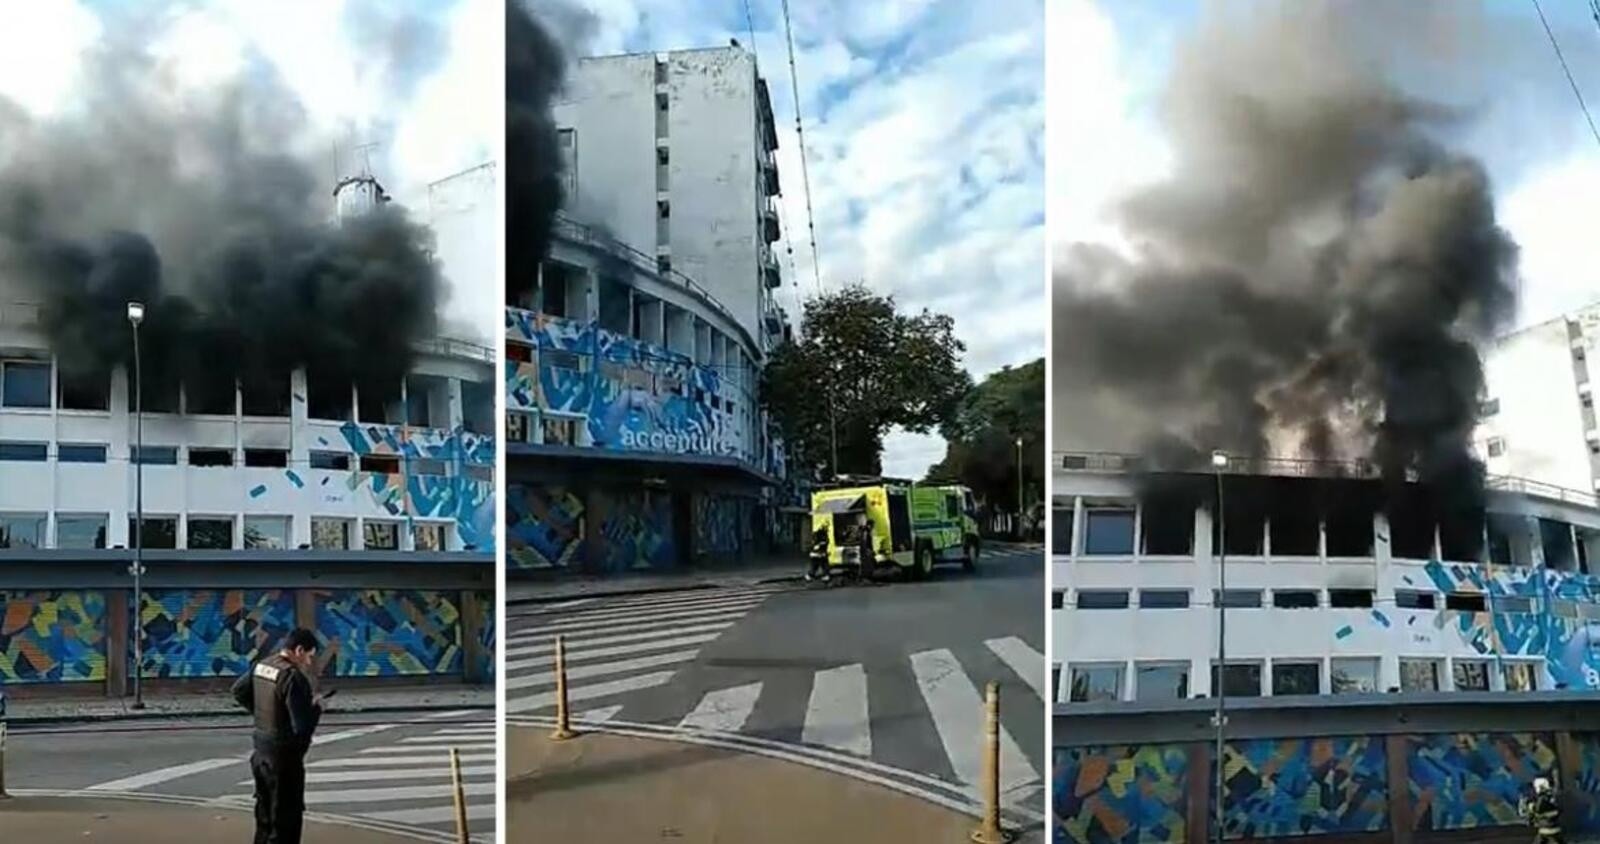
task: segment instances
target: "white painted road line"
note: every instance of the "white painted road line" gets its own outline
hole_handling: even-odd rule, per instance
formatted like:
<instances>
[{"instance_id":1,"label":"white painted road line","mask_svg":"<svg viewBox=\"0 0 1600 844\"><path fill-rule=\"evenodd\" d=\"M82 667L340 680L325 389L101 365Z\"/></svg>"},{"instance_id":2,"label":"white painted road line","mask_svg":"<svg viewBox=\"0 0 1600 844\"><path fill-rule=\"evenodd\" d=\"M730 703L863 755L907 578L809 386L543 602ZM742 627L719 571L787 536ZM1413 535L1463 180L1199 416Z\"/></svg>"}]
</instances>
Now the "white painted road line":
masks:
<instances>
[{"instance_id":1,"label":"white painted road line","mask_svg":"<svg viewBox=\"0 0 1600 844\"><path fill-rule=\"evenodd\" d=\"M678 625L700 625L725 622L729 624L737 621L748 613L744 609L732 612L722 612L717 614L676 620L669 625L652 620L629 625L613 626L575 636L569 633L564 633L569 647L589 641L606 641L618 634L637 631L642 632L647 631L652 635L661 635L681 629ZM524 657L537 653L553 652L555 637L552 633L526 637L522 641L538 643L530 645L526 644L506 650L509 656Z\"/></svg>"},{"instance_id":2,"label":"white painted road line","mask_svg":"<svg viewBox=\"0 0 1600 844\"><path fill-rule=\"evenodd\" d=\"M854 664L815 673L801 738L803 742L826 746L865 757L871 757L871 738L866 675L863 665Z\"/></svg>"},{"instance_id":3,"label":"white painted road line","mask_svg":"<svg viewBox=\"0 0 1600 844\"><path fill-rule=\"evenodd\" d=\"M101 783L87 788L92 791L135 791L159 784L237 764L246 764L247 757L229 757L208 759L167 767L144 773Z\"/></svg>"},{"instance_id":4,"label":"white painted road line","mask_svg":"<svg viewBox=\"0 0 1600 844\"><path fill-rule=\"evenodd\" d=\"M952 652L947 648L911 654L912 669L952 768L961 782L976 789L981 777L984 702L976 687L964 672ZM1016 743L1002 726L1000 733L1001 788L1005 791L1037 781L1038 776Z\"/></svg>"},{"instance_id":5,"label":"white painted road line","mask_svg":"<svg viewBox=\"0 0 1600 844\"><path fill-rule=\"evenodd\" d=\"M740 730L753 710L762 690L762 682L714 691L706 694L695 709L680 722L680 728L734 732Z\"/></svg>"},{"instance_id":6,"label":"white painted road line","mask_svg":"<svg viewBox=\"0 0 1600 844\"><path fill-rule=\"evenodd\" d=\"M696 607L704 607L734 604L763 599L773 591L767 590L758 592L726 593L693 597L683 597L651 603L622 606L611 605L578 612L551 614L551 618L559 621L580 619L591 620L623 616L632 617L649 617L663 612L676 611ZM537 616L532 618L537 626ZM521 620L525 622L530 618L525 617Z\"/></svg>"},{"instance_id":7,"label":"white painted road line","mask_svg":"<svg viewBox=\"0 0 1600 844\"><path fill-rule=\"evenodd\" d=\"M715 640L719 634L712 633L692 636L683 636L601 648L569 649L565 656L567 665L573 665L605 657L619 656L665 649L705 644ZM526 661L524 667L552 670L554 666L553 656Z\"/></svg>"},{"instance_id":8,"label":"white painted road line","mask_svg":"<svg viewBox=\"0 0 1600 844\"><path fill-rule=\"evenodd\" d=\"M318 805L373 802L391 802L451 798L454 793L452 784L447 783L438 785L361 789L321 790L307 792L304 802L308 805ZM497 783L464 783L463 790L467 796L494 796Z\"/></svg>"},{"instance_id":9,"label":"white painted road line","mask_svg":"<svg viewBox=\"0 0 1600 844\"><path fill-rule=\"evenodd\" d=\"M664 685L676 674L675 670L631 677L609 682L568 688L568 702L573 702L604 697ZM515 699L508 697L505 708L506 713L534 710L555 705L555 692L547 692Z\"/></svg>"},{"instance_id":10,"label":"white painted road line","mask_svg":"<svg viewBox=\"0 0 1600 844\"><path fill-rule=\"evenodd\" d=\"M445 824L453 824L455 817L453 804L431 808L362 813L362 817L409 826L423 826ZM495 806L492 801L486 804L480 803L469 803L467 807L468 820L494 820L496 816Z\"/></svg>"},{"instance_id":11,"label":"white painted road line","mask_svg":"<svg viewBox=\"0 0 1600 844\"><path fill-rule=\"evenodd\" d=\"M1025 682L1029 685L1041 700L1045 700L1045 658L1042 654L1034 650L1018 637L987 640L984 644Z\"/></svg>"},{"instance_id":12,"label":"white painted road line","mask_svg":"<svg viewBox=\"0 0 1600 844\"><path fill-rule=\"evenodd\" d=\"M614 705L581 712L576 717L578 720L596 723L608 721L619 713L623 707L622 705Z\"/></svg>"},{"instance_id":13,"label":"white painted road line","mask_svg":"<svg viewBox=\"0 0 1600 844\"><path fill-rule=\"evenodd\" d=\"M391 780L438 780L449 781L452 775L450 767L447 765L431 769L411 767L396 770L374 771L354 771L308 772L306 778L307 783L361 782ZM461 767L463 777L494 777L497 772L496 765L478 766L465 766ZM252 783L240 783L246 785Z\"/></svg>"},{"instance_id":14,"label":"white painted road line","mask_svg":"<svg viewBox=\"0 0 1600 844\"><path fill-rule=\"evenodd\" d=\"M438 764L448 765L448 754L431 753L406 756L368 756L344 757L313 762L307 764L308 771L330 768L364 767L388 768L400 765L419 766ZM460 759L463 764L495 761L496 757L495 753L479 754L461 754ZM420 748L406 748L415 754Z\"/></svg>"},{"instance_id":15,"label":"white painted road line","mask_svg":"<svg viewBox=\"0 0 1600 844\"><path fill-rule=\"evenodd\" d=\"M731 614L742 615L761 604L760 598L739 603L692 609L649 616L641 623L639 615L629 615L611 619L594 621L588 620L563 621L554 623L508 637L508 642L520 644L560 634L571 637L575 632L600 631L610 633L641 629L647 626L660 627L666 622L681 623L693 618L702 621L718 620Z\"/></svg>"},{"instance_id":16,"label":"white painted road line","mask_svg":"<svg viewBox=\"0 0 1600 844\"><path fill-rule=\"evenodd\" d=\"M699 648L691 649L625 660L569 668L566 673L568 682L594 677L612 675L692 661L699 654ZM557 679L553 673L541 673L509 679L505 684L508 691L518 689L554 686Z\"/></svg>"},{"instance_id":17,"label":"white painted road line","mask_svg":"<svg viewBox=\"0 0 1600 844\"><path fill-rule=\"evenodd\" d=\"M669 631L654 629L642 632L581 640L584 648L655 639L667 632L682 635L718 632L732 626L733 622L723 622L714 624L679 627L675 626ZM531 656L527 659L506 662L506 667L508 674L524 668L548 665L552 662L547 658ZM521 649L528 654L546 654L554 652L554 642L553 638L545 644ZM568 652L569 659L577 652L569 647Z\"/></svg>"}]
</instances>

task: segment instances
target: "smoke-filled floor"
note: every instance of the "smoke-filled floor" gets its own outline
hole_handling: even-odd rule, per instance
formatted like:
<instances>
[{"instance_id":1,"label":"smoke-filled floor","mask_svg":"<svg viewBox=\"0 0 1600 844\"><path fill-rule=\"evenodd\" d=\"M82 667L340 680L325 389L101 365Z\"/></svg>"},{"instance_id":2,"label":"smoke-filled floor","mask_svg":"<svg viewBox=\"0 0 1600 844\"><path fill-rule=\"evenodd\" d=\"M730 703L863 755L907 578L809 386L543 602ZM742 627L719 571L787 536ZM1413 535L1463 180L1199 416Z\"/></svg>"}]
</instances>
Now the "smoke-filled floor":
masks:
<instances>
[{"instance_id":1,"label":"smoke-filled floor","mask_svg":"<svg viewBox=\"0 0 1600 844\"><path fill-rule=\"evenodd\" d=\"M0 110L0 294L41 304L41 320L65 378L99 378L133 357L126 303L139 300L148 307L139 335L147 396L170 394L181 380L190 399L230 391L236 375L246 388L287 384L287 372L304 365L318 385L357 383L366 398L393 398L413 359L412 344L433 332L444 293L429 233L393 204L335 223L326 156L330 140L310 137L304 110L269 68L251 65L237 77L199 87L180 85L169 60L153 54L149 31L110 32L84 58L78 97L60 114L37 118L10 106Z\"/></svg>"},{"instance_id":2,"label":"smoke-filled floor","mask_svg":"<svg viewBox=\"0 0 1600 844\"><path fill-rule=\"evenodd\" d=\"M1444 141L1469 115L1399 88L1384 57L1402 55L1449 25L1438 4L1365 6L1359 15L1339 13L1343 3L1312 2L1273 5L1271 13L1229 15L1216 9L1177 50L1160 112L1175 158L1170 176L1125 198L1116 211L1127 248L1075 243L1056 253L1053 346L1057 447L1142 453L1165 465L1181 465L1216 448L1238 455L1371 460L1392 480L1411 474L1461 492L1458 510L1469 511L1481 503L1481 470L1469 447L1484 378L1478 348L1513 315L1517 247L1497 222L1486 168Z\"/></svg>"}]
</instances>

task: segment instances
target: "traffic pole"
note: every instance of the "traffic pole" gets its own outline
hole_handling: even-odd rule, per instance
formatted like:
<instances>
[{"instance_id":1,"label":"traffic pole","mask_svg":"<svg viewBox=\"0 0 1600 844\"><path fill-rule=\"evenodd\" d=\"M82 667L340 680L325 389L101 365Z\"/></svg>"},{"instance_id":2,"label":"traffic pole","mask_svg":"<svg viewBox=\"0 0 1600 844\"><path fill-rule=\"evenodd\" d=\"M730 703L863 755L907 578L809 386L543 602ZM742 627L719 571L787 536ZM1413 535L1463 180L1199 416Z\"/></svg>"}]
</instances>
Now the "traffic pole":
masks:
<instances>
[{"instance_id":1,"label":"traffic pole","mask_svg":"<svg viewBox=\"0 0 1600 844\"><path fill-rule=\"evenodd\" d=\"M459 753L455 747L450 749L450 758L452 773L458 844L469 844L470 838L463 781Z\"/></svg>"},{"instance_id":2,"label":"traffic pole","mask_svg":"<svg viewBox=\"0 0 1600 844\"><path fill-rule=\"evenodd\" d=\"M556 727L549 737L555 741L563 741L576 736L570 727L564 645L564 636L558 635L555 644L555 663L557 706Z\"/></svg>"},{"instance_id":3,"label":"traffic pole","mask_svg":"<svg viewBox=\"0 0 1600 844\"><path fill-rule=\"evenodd\" d=\"M999 806L999 683L990 681L986 688L985 735L984 733L982 795L984 812L981 824L971 833L971 840L977 844L1006 844L1014 839L1012 834L1000 827Z\"/></svg>"}]
</instances>

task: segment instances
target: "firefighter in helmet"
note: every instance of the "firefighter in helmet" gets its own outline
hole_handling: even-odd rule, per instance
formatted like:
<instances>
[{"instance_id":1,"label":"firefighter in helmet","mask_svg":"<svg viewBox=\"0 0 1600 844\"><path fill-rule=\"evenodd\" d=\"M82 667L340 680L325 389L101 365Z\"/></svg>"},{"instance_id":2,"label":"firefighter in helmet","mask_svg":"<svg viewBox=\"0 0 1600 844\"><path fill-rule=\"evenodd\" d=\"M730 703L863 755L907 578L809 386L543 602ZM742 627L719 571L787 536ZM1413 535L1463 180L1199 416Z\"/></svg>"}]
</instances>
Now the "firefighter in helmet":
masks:
<instances>
[{"instance_id":1,"label":"firefighter in helmet","mask_svg":"<svg viewBox=\"0 0 1600 844\"><path fill-rule=\"evenodd\" d=\"M1561 811L1550 782L1546 777L1536 777L1533 782L1533 794L1531 798L1525 797L1519 802L1519 814L1535 829L1536 835L1535 840L1536 844L1565 844L1561 826Z\"/></svg>"}]
</instances>

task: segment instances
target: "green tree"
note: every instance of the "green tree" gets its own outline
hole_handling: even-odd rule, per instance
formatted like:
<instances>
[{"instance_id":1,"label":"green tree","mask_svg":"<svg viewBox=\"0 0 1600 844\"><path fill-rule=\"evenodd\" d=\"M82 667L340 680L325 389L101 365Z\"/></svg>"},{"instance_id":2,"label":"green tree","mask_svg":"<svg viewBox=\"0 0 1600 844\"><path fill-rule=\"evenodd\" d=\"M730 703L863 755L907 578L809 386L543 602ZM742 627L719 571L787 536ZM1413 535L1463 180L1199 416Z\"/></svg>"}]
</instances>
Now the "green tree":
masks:
<instances>
[{"instance_id":1,"label":"green tree","mask_svg":"<svg viewBox=\"0 0 1600 844\"><path fill-rule=\"evenodd\" d=\"M963 483L990 507L1012 512L1018 512L1018 439L1022 441L1020 469L1023 495L1030 510L1042 501L1046 463L1044 454L1045 398L1045 366L1042 358L1020 367L1005 367L989 376L962 399L956 411L939 429L948 442L946 457L928 470L928 481Z\"/></svg>"},{"instance_id":2,"label":"green tree","mask_svg":"<svg viewBox=\"0 0 1600 844\"><path fill-rule=\"evenodd\" d=\"M950 422L972 382L958 362L966 347L955 336L953 318L924 310L914 315L899 312L892 297L879 295L858 284L805 302L799 339L785 344L773 352L762 374L762 399L788 446L793 471L814 478L838 474L880 474L884 436L892 426L925 433ZM837 434L838 467L833 466L832 441Z\"/></svg>"}]
</instances>

